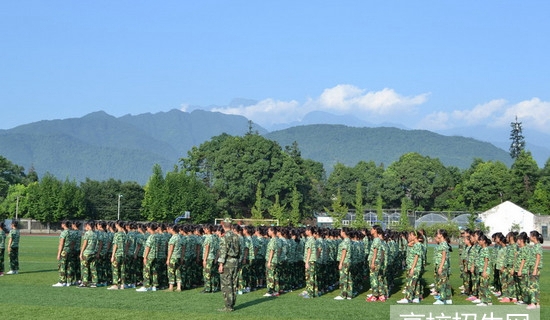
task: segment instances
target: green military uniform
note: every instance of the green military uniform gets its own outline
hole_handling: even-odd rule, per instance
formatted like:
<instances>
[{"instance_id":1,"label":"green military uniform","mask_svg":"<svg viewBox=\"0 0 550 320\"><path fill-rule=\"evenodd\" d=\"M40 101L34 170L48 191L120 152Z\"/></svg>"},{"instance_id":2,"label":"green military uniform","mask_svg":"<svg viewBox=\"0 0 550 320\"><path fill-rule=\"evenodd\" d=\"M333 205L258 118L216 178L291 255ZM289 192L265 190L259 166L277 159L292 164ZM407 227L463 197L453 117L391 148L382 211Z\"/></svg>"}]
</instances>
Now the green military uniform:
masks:
<instances>
[{"instance_id":1,"label":"green military uniform","mask_svg":"<svg viewBox=\"0 0 550 320\"><path fill-rule=\"evenodd\" d=\"M127 235L125 232L115 232L112 243L114 248L116 244L116 250L113 255L114 255L114 259L111 264L112 266L112 277L113 285L124 285L127 279L126 274L126 257Z\"/></svg>"},{"instance_id":2,"label":"green military uniform","mask_svg":"<svg viewBox=\"0 0 550 320\"><path fill-rule=\"evenodd\" d=\"M352 254L351 245L351 241L348 236L340 242L338 246L337 255L337 259L340 263L341 267L339 274L340 296L344 298L353 297L353 285L350 272L350 267ZM345 251L345 255L343 258L342 256Z\"/></svg>"},{"instance_id":3,"label":"green military uniform","mask_svg":"<svg viewBox=\"0 0 550 320\"><path fill-rule=\"evenodd\" d=\"M528 294L529 292L530 303L535 304L540 304L540 288L539 284L540 272L542 268L543 264L543 255L542 246L540 243L536 243L531 249L531 254L529 260L529 268L530 272ZM538 274L534 275L535 267L537 256L540 256L540 260L536 270Z\"/></svg>"},{"instance_id":4,"label":"green military uniform","mask_svg":"<svg viewBox=\"0 0 550 320\"><path fill-rule=\"evenodd\" d=\"M81 254L82 256L81 262L81 266L82 284L85 286L91 283L94 287L98 281L98 276L96 263L97 245L97 236L95 232L89 229L82 237L82 241L86 241L86 246Z\"/></svg>"},{"instance_id":5,"label":"green military uniform","mask_svg":"<svg viewBox=\"0 0 550 320\"><path fill-rule=\"evenodd\" d=\"M236 292L238 279L239 263L239 255L241 250L240 245L240 241L237 234L236 234L230 230L227 230L220 242L219 251L218 263L223 265L223 273L220 274L221 286L221 290L224 296L225 306L224 310L231 311L233 310L236 300Z\"/></svg>"},{"instance_id":6,"label":"green military uniform","mask_svg":"<svg viewBox=\"0 0 550 320\"><path fill-rule=\"evenodd\" d=\"M16 229L12 228L9 233L8 238L9 239L11 239L11 245L9 249L10 269L10 270L18 272L19 268L19 262L18 258L19 246L19 242L20 236L19 229Z\"/></svg>"},{"instance_id":7,"label":"green military uniform","mask_svg":"<svg viewBox=\"0 0 550 320\"><path fill-rule=\"evenodd\" d=\"M266 253L266 273L267 273L266 277L268 293L279 293L280 287L279 278L277 272L277 265L279 262L279 258L280 244L277 237L271 237L267 245ZM272 253L271 262L269 258ZM267 265L270 262L270 266Z\"/></svg>"},{"instance_id":8,"label":"green military uniform","mask_svg":"<svg viewBox=\"0 0 550 320\"><path fill-rule=\"evenodd\" d=\"M492 303L490 288L490 277L492 273L493 269L491 261L492 255L491 248L487 246L486 248L481 248L477 257L476 262L476 268L478 273L479 281L479 298L482 303ZM487 266L485 269L486 277L483 276L483 272L486 260L487 262Z\"/></svg>"},{"instance_id":9,"label":"green military uniform","mask_svg":"<svg viewBox=\"0 0 550 320\"><path fill-rule=\"evenodd\" d=\"M70 231L69 229L64 229L60 234L60 241L63 240L63 245L61 253L58 261L59 283L65 284L68 283L67 277L70 261L71 250Z\"/></svg>"},{"instance_id":10,"label":"green military uniform","mask_svg":"<svg viewBox=\"0 0 550 320\"><path fill-rule=\"evenodd\" d=\"M167 270L168 282L171 286L177 283L181 283L181 236L176 233L170 236L168 243L168 248L173 247L171 255L169 260Z\"/></svg>"},{"instance_id":11,"label":"green military uniform","mask_svg":"<svg viewBox=\"0 0 550 320\"><path fill-rule=\"evenodd\" d=\"M450 247L448 243L444 241L442 241L435 247L434 252L434 265L436 278L435 279L435 289L439 294L442 301L451 300L451 287L449 282L450 270ZM444 252L446 256L445 261L442 261ZM440 266L442 271L443 272L439 273Z\"/></svg>"},{"instance_id":12,"label":"green military uniform","mask_svg":"<svg viewBox=\"0 0 550 320\"><path fill-rule=\"evenodd\" d=\"M405 289L405 299L411 301L416 298L421 299L420 293L423 291L419 288L420 286L420 276L423 264L422 258L423 256L423 248L421 243L417 242L412 247L407 247L405 260L406 260L407 277ZM413 268L413 264L416 257L417 261ZM411 276L410 272L411 268L413 270L413 274Z\"/></svg>"},{"instance_id":13,"label":"green military uniform","mask_svg":"<svg viewBox=\"0 0 550 320\"><path fill-rule=\"evenodd\" d=\"M317 269L317 243L314 237L310 236L306 240L304 248L304 262L308 267L305 271L306 290L309 297L316 297L318 294ZM309 261L308 258L308 250L310 252Z\"/></svg>"}]
</instances>

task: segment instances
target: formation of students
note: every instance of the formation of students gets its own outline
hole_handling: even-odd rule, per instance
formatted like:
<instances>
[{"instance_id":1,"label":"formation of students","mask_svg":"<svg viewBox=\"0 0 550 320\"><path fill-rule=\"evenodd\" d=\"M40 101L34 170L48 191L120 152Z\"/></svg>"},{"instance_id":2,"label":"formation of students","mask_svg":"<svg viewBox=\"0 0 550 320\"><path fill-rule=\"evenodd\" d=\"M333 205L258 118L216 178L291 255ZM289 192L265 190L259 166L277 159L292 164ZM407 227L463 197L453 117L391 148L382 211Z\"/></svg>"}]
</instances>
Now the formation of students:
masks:
<instances>
[{"instance_id":1,"label":"formation of students","mask_svg":"<svg viewBox=\"0 0 550 320\"><path fill-rule=\"evenodd\" d=\"M335 300L352 299L369 287L372 291L365 300L369 302L385 302L392 292L395 279L405 276L404 297L397 303L419 303L424 299L425 282L423 277L427 263L427 237L423 231L399 232L383 229L379 226L361 230L344 229L338 230L310 226L302 228L269 226L262 227L232 225L232 231L239 235L240 247L237 295L267 287L266 297L275 296L305 287L299 295L306 299L315 298L336 289L339 293ZM109 290L136 288L138 292L164 290L177 291L203 286L202 294L220 291L220 276L218 272L218 260L220 241L226 231L219 225L187 225L151 223L89 221L85 225L85 233L81 234L79 222L63 221L58 250L59 282L52 286L61 287L75 285L86 287L108 286ZM493 283L495 294L501 295L501 302L526 303L530 309L540 306L538 285L539 273L542 266L542 237L534 230L529 237L525 234L493 235L496 246L491 250L491 241L482 232L465 230L459 241L459 251L463 294L481 307L491 304L489 288ZM433 257L434 279L431 290L436 300L433 304L452 304L452 291L449 278L451 274L450 254L453 250L446 230L438 230L434 238L436 244Z\"/></svg>"}]
</instances>

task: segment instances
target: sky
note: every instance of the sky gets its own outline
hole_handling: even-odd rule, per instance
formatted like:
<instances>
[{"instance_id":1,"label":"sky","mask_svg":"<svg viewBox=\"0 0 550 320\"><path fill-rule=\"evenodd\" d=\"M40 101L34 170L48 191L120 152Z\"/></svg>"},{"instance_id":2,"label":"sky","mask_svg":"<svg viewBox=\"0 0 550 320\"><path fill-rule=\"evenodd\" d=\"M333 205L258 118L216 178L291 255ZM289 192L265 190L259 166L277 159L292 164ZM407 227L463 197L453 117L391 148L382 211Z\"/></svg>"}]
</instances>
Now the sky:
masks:
<instances>
[{"instance_id":1,"label":"sky","mask_svg":"<svg viewBox=\"0 0 550 320\"><path fill-rule=\"evenodd\" d=\"M399 123L409 128L439 130L470 126L509 127L516 116L529 128L550 134L550 1L346 1L286 1L209 1L32 1L5 1L0 12L0 130L36 121L80 117L100 109L116 117L181 109L188 112L198 108L245 116L263 126L300 120L310 111L323 111L336 114L351 114L370 123ZM254 103L243 105L231 103L235 98L250 99Z\"/></svg>"}]
</instances>

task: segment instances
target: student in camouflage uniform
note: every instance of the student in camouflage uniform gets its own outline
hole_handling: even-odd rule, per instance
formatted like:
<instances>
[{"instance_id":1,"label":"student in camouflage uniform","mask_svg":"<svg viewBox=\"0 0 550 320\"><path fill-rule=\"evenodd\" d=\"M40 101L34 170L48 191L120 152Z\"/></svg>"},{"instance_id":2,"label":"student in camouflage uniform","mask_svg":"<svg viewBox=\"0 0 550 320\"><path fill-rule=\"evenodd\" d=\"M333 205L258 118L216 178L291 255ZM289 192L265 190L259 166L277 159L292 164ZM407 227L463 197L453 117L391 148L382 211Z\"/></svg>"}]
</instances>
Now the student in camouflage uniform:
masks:
<instances>
[{"instance_id":1,"label":"student in camouflage uniform","mask_svg":"<svg viewBox=\"0 0 550 320\"><path fill-rule=\"evenodd\" d=\"M471 302L476 303L479 306L487 306L492 304L491 293L489 286L490 286L490 277L493 270L491 263L492 254L490 246L492 241L485 235L478 236L478 241L481 248L478 256L476 262L476 269L478 270L479 284L479 298Z\"/></svg>"},{"instance_id":2,"label":"student in camouflage uniform","mask_svg":"<svg viewBox=\"0 0 550 320\"><path fill-rule=\"evenodd\" d=\"M521 232L517 237L518 251L517 262L518 266L516 270L517 270L517 288L518 304L524 304L528 303L530 298L528 290L529 284L529 261L531 253L531 249L529 245L529 238L525 232Z\"/></svg>"},{"instance_id":3,"label":"student in camouflage uniform","mask_svg":"<svg viewBox=\"0 0 550 320\"><path fill-rule=\"evenodd\" d=\"M168 242L168 250L165 263L166 263L167 267L168 285L169 283L168 291L174 291L174 285L176 285L176 291L182 291L181 282L181 244L179 232L179 225L174 224L167 227L168 232L171 236Z\"/></svg>"},{"instance_id":4,"label":"student in camouflage uniform","mask_svg":"<svg viewBox=\"0 0 550 320\"><path fill-rule=\"evenodd\" d=\"M507 252L508 250L505 236L499 232L494 235L495 244L501 249L499 249L495 258L495 268L498 272L500 286L500 296L506 297L505 293L509 292L508 291L509 275L509 271L507 270L506 261ZM500 299L501 302L504 299ZM497 276L495 273L495 277Z\"/></svg>"},{"instance_id":5,"label":"student in camouflage uniform","mask_svg":"<svg viewBox=\"0 0 550 320\"><path fill-rule=\"evenodd\" d=\"M438 229L435 238L438 243L434 251L434 265L436 276L435 280L436 284L435 288L439 293L439 297L436 296L436 300L433 304L452 304L451 295L451 289L449 277L450 277L450 254L452 251L449 238L446 230L442 229Z\"/></svg>"},{"instance_id":6,"label":"student in camouflage uniform","mask_svg":"<svg viewBox=\"0 0 550 320\"><path fill-rule=\"evenodd\" d=\"M168 284L167 263L166 265L168 247L168 243L171 237L171 235L166 231L166 226L163 222L157 229L157 234L158 246L156 260L158 276L159 282L158 289L162 290L168 288Z\"/></svg>"},{"instance_id":7,"label":"student in camouflage uniform","mask_svg":"<svg viewBox=\"0 0 550 320\"><path fill-rule=\"evenodd\" d=\"M107 225L105 221L98 221L96 224L96 229L95 231L97 239L97 246L96 267L98 275L98 280L97 287L105 286L110 277L109 278L110 271L107 270L112 268L110 267L108 252L111 245L109 242L108 236L106 230L106 225Z\"/></svg>"},{"instance_id":8,"label":"student in camouflage uniform","mask_svg":"<svg viewBox=\"0 0 550 320\"><path fill-rule=\"evenodd\" d=\"M406 280L404 298L398 301L399 304L415 303L419 303L421 298L419 294L422 290L419 290L421 273L423 262L422 264L423 249L420 242L421 234L416 231L410 231L408 234L408 243L406 251Z\"/></svg>"},{"instance_id":9,"label":"student in camouflage uniform","mask_svg":"<svg viewBox=\"0 0 550 320\"><path fill-rule=\"evenodd\" d=\"M70 283L67 278L70 260L70 255L73 250L71 246L70 233L71 222L66 220L61 222L61 226L63 230L60 234L59 241L57 256L58 265L59 279L58 283L51 286L55 287L64 287L69 285Z\"/></svg>"},{"instance_id":10,"label":"student in camouflage uniform","mask_svg":"<svg viewBox=\"0 0 550 320\"><path fill-rule=\"evenodd\" d=\"M225 305L226 306L219 311L233 311L236 301L236 291L238 278L240 253L241 252L240 245L240 241L237 234L234 233L231 229L231 221L226 219L222 223L225 233L220 242L218 257L218 261L219 265L218 270L220 274L221 286L221 290L223 293Z\"/></svg>"},{"instance_id":11,"label":"student in camouflage uniform","mask_svg":"<svg viewBox=\"0 0 550 320\"><path fill-rule=\"evenodd\" d=\"M128 245L127 236L125 228L125 223L121 221L117 221L115 225L117 231L114 235L112 243L112 251L110 259L112 268L112 286L107 289L112 290L124 289L127 278L126 275L126 258L128 249Z\"/></svg>"},{"instance_id":12,"label":"student in camouflage uniform","mask_svg":"<svg viewBox=\"0 0 550 320\"><path fill-rule=\"evenodd\" d=\"M19 259L18 261L19 253L19 245L20 235L18 227L18 221L13 220L11 224L11 229L8 235L8 252L10 263L10 270L5 274L11 275L18 274L19 268Z\"/></svg>"},{"instance_id":13,"label":"student in camouflage uniform","mask_svg":"<svg viewBox=\"0 0 550 320\"><path fill-rule=\"evenodd\" d=\"M517 249L517 245L515 241L515 235L513 232L509 232L506 236L505 240L503 242L507 244L504 249L505 253L504 254L503 268L501 271L503 288L500 302L503 303L517 302L515 286L515 281L514 266L516 258Z\"/></svg>"},{"instance_id":14,"label":"student in camouflage uniform","mask_svg":"<svg viewBox=\"0 0 550 320\"><path fill-rule=\"evenodd\" d=\"M0 224L0 276L4 276L4 263L5 249L5 245L6 233L9 232L6 228L3 220Z\"/></svg>"},{"instance_id":15,"label":"student in camouflage uniform","mask_svg":"<svg viewBox=\"0 0 550 320\"><path fill-rule=\"evenodd\" d=\"M94 230L95 223L92 221L88 221L85 225L86 232L82 238L82 244L80 256L81 266L82 283L79 287L83 288L88 286L89 283L92 288L97 287L98 280L98 276L96 263L97 259L97 251L98 241L97 236Z\"/></svg>"},{"instance_id":16,"label":"student in camouflage uniform","mask_svg":"<svg viewBox=\"0 0 550 320\"><path fill-rule=\"evenodd\" d=\"M218 238L213 232L216 228L212 225L208 225L204 230L205 232L203 246L202 260L203 266L203 276L204 286L203 293L210 293L216 291L217 285L215 281L216 257L218 250Z\"/></svg>"},{"instance_id":17,"label":"student in camouflage uniform","mask_svg":"<svg viewBox=\"0 0 550 320\"><path fill-rule=\"evenodd\" d=\"M338 300L352 299L353 295L353 288L352 281L350 273L351 249L351 241L349 237L349 230L346 228L342 228L341 233L341 238L343 239L338 246L337 253L337 259L339 263L338 267L339 275L340 295L333 299Z\"/></svg>"},{"instance_id":18,"label":"student in camouflage uniform","mask_svg":"<svg viewBox=\"0 0 550 320\"><path fill-rule=\"evenodd\" d=\"M272 226L268 228L268 234L270 239L267 245L266 254L266 269L267 293L263 296L278 296L280 291L279 276L277 273L277 265L279 261L280 251L281 250L279 241L278 240L276 232L276 227Z\"/></svg>"},{"instance_id":19,"label":"student in camouflage uniform","mask_svg":"<svg viewBox=\"0 0 550 320\"><path fill-rule=\"evenodd\" d=\"M385 292L383 277L384 279L384 267L386 246L382 239L383 235L383 229L379 226L374 226L371 228L371 232L373 239L369 256L370 282L372 291L372 295L367 297L366 301L371 302L378 301L385 302L386 298L384 294Z\"/></svg>"},{"instance_id":20,"label":"student in camouflage uniform","mask_svg":"<svg viewBox=\"0 0 550 320\"><path fill-rule=\"evenodd\" d=\"M149 234L145 243L145 249L143 255L143 286L135 290L139 292L156 291L158 286L158 273L156 260L157 256L157 252L159 244L158 235L156 231L158 227L156 223L151 222L147 226L147 233Z\"/></svg>"},{"instance_id":21,"label":"student in camouflage uniform","mask_svg":"<svg viewBox=\"0 0 550 320\"><path fill-rule=\"evenodd\" d=\"M256 287L257 280L253 271L253 267L255 266L255 261L257 246L254 245L255 239L251 236L254 232L254 227L250 226L247 226L242 229L243 249L241 261L241 268L239 274L239 291L246 293L250 292L252 288Z\"/></svg>"},{"instance_id":22,"label":"student in camouflage uniform","mask_svg":"<svg viewBox=\"0 0 550 320\"><path fill-rule=\"evenodd\" d=\"M470 275L471 279L470 296L466 300L470 301L474 301L478 300L479 292L479 273L480 275L479 257L478 259L481 249L481 247L478 241L479 237L483 234L477 230L471 234L470 239L472 243L472 247L470 251L469 258L469 263Z\"/></svg>"},{"instance_id":23,"label":"student in camouflage uniform","mask_svg":"<svg viewBox=\"0 0 550 320\"><path fill-rule=\"evenodd\" d=\"M70 233L70 238L73 243L73 249L70 255L69 271L68 270L69 282L71 285L75 285L82 280L80 259L81 249L82 234L80 229L81 227L81 221L73 221Z\"/></svg>"},{"instance_id":24,"label":"student in camouflage uniform","mask_svg":"<svg viewBox=\"0 0 550 320\"><path fill-rule=\"evenodd\" d=\"M529 260L529 286L528 290L530 298L530 303L527 307L527 309L533 309L540 308L540 286L539 284L540 274L543 264L543 253L542 248L543 238L541 234L537 231L534 230L530 232L530 240L533 245L531 249L531 254Z\"/></svg>"},{"instance_id":25,"label":"student in camouflage uniform","mask_svg":"<svg viewBox=\"0 0 550 320\"><path fill-rule=\"evenodd\" d=\"M317 244L314 235L316 231L315 227L309 226L305 229L305 234L307 238L305 243L304 250L305 277L306 286L306 290L300 295L305 298L312 298L317 297L318 292L316 266L317 268Z\"/></svg>"}]
</instances>

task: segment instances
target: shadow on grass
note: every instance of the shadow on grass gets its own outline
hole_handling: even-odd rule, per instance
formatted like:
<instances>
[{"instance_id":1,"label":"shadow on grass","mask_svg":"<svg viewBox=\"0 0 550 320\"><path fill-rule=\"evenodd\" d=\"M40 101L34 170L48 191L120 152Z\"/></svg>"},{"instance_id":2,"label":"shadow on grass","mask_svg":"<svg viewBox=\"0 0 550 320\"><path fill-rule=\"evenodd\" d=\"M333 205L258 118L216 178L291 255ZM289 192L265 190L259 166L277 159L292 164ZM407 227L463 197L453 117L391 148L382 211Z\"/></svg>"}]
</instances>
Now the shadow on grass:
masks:
<instances>
[{"instance_id":1,"label":"shadow on grass","mask_svg":"<svg viewBox=\"0 0 550 320\"><path fill-rule=\"evenodd\" d=\"M48 272L57 271L57 269L49 269L45 270L39 270L31 271L19 272L19 274L26 274L43 273Z\"/></svg>"},{"instance_id":2,"label":"shadow on grass","mask_svg":"<svg viewBox=\"0 0 550 320\"><path fill-rule=\"evenodd\" d=\"M235 306L235 310L239 310L259 304L266 302L270 300L275 300L275 298L271 297L264 297L257 299L246 302L242 304L238 304Z\"/></svg>"}]
</instances>

